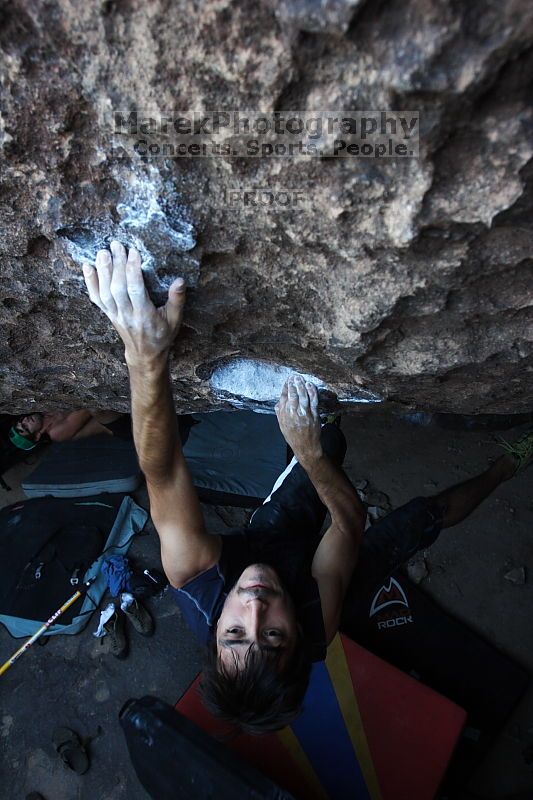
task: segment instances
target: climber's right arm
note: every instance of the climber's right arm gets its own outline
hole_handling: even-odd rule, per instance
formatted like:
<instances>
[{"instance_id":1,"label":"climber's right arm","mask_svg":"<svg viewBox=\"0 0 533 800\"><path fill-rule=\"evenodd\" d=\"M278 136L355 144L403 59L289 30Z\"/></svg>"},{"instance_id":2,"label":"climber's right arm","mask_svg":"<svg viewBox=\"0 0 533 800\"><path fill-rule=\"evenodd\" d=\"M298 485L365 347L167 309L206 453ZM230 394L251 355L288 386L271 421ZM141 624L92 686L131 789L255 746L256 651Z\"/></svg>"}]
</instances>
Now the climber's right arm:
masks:
<instances>
[{"instance_id":1,"label":"climber's right arm","mask_svg":"<svg viewBox=\"0 0 533 800\"><path fill-rule=\"evenodd\" d=\"M90 299L107 315L124 342L131 387L133 434L140 465L146 477L152 519L160 537L162 562L169 581L174 587L180 587L193 577L214 565L220 557L221 546L220 537L209 535L206 531L199 501L182 450L172 395L168 363L170 347L180 327L185 301L185 287L183 279L178 279L170 286L168 304L156 310L146 291L138 251L131 249L128 256L120 243L111 243L112 259L107 251L99 251L96 261L96 270L88 265L83 266Z\"/></svg>"}]
</instances>

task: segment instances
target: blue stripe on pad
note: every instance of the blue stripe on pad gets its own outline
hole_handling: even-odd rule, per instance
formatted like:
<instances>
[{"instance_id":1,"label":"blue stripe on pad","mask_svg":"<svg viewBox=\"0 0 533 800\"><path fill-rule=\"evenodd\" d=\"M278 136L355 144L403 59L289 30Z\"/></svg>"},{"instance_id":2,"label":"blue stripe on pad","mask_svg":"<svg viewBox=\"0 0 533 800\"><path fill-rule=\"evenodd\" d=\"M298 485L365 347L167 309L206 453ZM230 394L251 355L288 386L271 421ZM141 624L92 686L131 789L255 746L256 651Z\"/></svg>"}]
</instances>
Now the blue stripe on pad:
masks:
<instances>
[{"instance_id":1,"label":"blue stripe on pad","mask_svg":"<svg viewBox=\"0 0 533 800\"><path fill-rule=\"evenodd\" d=\"M303 712L291 726L324 789L332 800L348 798L355 800L372 800L369 792L341 712L336 694L329 675L325 662L317 662L313 666Z\"/></svg>"}]
</instances>

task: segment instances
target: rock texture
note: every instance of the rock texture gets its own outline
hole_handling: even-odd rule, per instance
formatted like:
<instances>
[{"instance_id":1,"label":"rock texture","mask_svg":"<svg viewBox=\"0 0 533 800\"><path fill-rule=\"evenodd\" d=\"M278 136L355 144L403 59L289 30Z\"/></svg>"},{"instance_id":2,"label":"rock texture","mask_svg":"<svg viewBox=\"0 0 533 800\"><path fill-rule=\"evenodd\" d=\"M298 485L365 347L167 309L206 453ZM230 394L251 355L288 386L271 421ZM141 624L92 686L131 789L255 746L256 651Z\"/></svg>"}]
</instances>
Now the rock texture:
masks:
<instances>
[{"instance_id":1,"label":"rock texture","mask_svg":"<svg viewBox=\"0 0 533 800\"><path fill-rule=\"evenodd\" d=\"M317 377L348 403L376 396L425 409L464 412L521 412L530 410L532 379L533 154L531 87L533 68L533 7L529 0L296 0L250 3L245 0L99 0L21 0L0 5L1 89L0 112L0 411L20 412L32 409L84 406L125 410L128 406L127 374L120 344L106 318L87 300L78 260L114 235L142 247L152 294L159 298L173 275L184 274L192 288L172 370L179 409L208 409L224 403L209 380L213 368L243 358L296 368ZM106 118L136 108L153 117L220 109L284 110L407 109L420 110L420 157L408 159L332 158L144 158L111 149ZM226 190L259 188L304 190L306 207L273 211L228 206Z\"/></svg>"}]
</instances>

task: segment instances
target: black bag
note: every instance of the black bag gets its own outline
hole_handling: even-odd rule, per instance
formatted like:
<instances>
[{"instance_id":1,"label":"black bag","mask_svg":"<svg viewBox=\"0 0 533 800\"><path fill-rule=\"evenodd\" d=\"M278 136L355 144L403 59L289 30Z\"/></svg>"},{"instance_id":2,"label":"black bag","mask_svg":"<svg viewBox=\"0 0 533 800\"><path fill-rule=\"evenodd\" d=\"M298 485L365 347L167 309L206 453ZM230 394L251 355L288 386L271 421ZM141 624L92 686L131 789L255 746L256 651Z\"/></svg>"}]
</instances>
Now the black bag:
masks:
<instances>
[{"instance_id":1,"label":"black bag","mask_svg":"<svg viewBox=\"0 0 533 800\"><path fill-rule=\"evenodd\" d=\"M94 497L61 499L46 497L13 504L0 510L0 614L43 622L81 586L86 571L102 552L124 496L105 494ZM61 616L59 624L68 625L79 611L79 607L75 605Z\"/></svg>"},{"instance_id":2,"label":"black bag","mask_svg":"<svg viewBox=\"0 0 533 800\"><path fill-rule=\"evenodd\" d=\"M292 800L292 796L240 759L225 746L210 736L173 708L156 698L147 696L139 700L129 700L120 712L120 722L125 735L131 759L140 782L153 800L213 800L236 800L242 798L249 800Z\"/></svg>"}]
</instances>

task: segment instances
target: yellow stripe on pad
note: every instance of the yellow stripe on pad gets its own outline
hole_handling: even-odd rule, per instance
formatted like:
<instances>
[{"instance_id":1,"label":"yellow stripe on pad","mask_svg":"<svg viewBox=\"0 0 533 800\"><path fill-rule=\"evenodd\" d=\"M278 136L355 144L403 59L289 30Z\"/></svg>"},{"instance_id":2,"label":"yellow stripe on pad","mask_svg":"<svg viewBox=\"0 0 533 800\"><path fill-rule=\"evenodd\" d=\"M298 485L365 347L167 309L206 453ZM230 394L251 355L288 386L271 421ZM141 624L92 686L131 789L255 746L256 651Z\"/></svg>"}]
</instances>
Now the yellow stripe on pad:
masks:
<instances>
[{"instance_id":1,"label":"yellow stripe on pad","mask_svg":"<svg viewBox=\"0 0 533 800\"><path fill-rule=\"evenodd\" d=\"M349 668L340 635L336 634L328 648L326 660L326 664L339 704L346 728L351 740L372 800L382 800L379 784L368 745Z\"/></svg>"},{"instance_id":2,"label":"yellow stripe on pad","mask_svg":"<svg viewBox=\"0 0 533 800\"><path fill-rule=\"evenodd\" d=\"M296 736L289 726L277 732L277 736L296 764L301 771L307 782L309 790L313 793L306 796L306 800L328 800L328 797L323 788L311 764L299 742Z\"/></svg>"}]
</instances>

